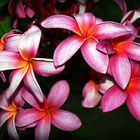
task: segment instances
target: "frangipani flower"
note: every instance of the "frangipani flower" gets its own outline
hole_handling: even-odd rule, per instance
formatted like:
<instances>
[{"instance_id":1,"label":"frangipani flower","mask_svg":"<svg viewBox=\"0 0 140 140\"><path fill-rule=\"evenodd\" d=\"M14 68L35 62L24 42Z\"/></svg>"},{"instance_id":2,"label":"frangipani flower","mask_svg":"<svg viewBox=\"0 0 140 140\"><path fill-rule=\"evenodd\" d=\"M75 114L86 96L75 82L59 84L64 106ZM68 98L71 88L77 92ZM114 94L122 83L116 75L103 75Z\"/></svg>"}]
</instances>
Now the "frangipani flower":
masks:
<instances>
[{"instance_id":1,"label":"frangipani flower","mask_svg":"<svg viewBox=\"0 0 140 140\"><path fill-rule=\"evenodd\" d=\"M100 78L99 81L100 82L96 82L92 80L88 81L85 85L82 92L83 98L84 98L82 102L82 106L86 108L92 108L98 105L101 100L102 96L102 94L104 94L113 84L113 82L106 76L104 76Z\"/></svg>"},{"instance_id":2,"label":"frangipani flower","mask_svg":"<svg viewBox=\"0 0 140 140\"><path fill-rule=\"evenodd\" d=\"M114 78L118 84L122 89L125 89L130 79L131 71L131 66L129 60L130 59L138 61L140 61L140 44L133 42L134 38L135 35L131 35L134 37L129 36L131 37L123 38L124 37L108 41L102 41L98 43L97 48L99 50L105 53L110 54L109 72Z\"/></svg>"},{"instance_id":3,"label":"frangipani flower","mask_svg":"<svg viewBox=\"0 0 140 140\"><path fill-rule=\"evenodd\" d=\"M22 99L21 95L23 88L21 88L18 92L17 96L11 101L8 101L6 95L4 94L3 93L0 97L0 107L2 110L0 113L0 128L7 120L7 129L8 133L10 136L12 138L16 140L20 139L19 138L16 128L15 123L15 119L18 113L21 111L24 104L24 100Z\"/></svg>"},{"instance_id":4,"label":"frangipani flower","mask_svg":"<svg viewBox=\"0 0 140 140\"><path fill-rule=\"evenodd\" d=\"M59 109L64 103L68 97L69 93L69 87L68 83L64 80L62 80L57 82L56 82L51 89L47 98L46 100L45 96L42 104L37 102L33 96L26 90L22 93L23 98L32 106L34 107L32 108L26 109L19 113L16 119L16 126L18 126L20 128L24 127L24 128L28 127L28 125L36 124L35 132L35 136L36 140L47 140L49 137L51 127L51 123L56 127L65 131L72 131L79 128L81 126L81 122L79 118L74 114L70 112Z\"/></svg>"},{"instance_id":5,"label":"frangipani flower","mask_svg":"<svg viewBox=\"0 0 140 140\"><path fill-rule=\"evenodd\" d=\"M38 100L42 102L43 100L43 94L37 81L36 80L34 73L34 72L40 75L45 76L52 76L52 75L60 73L64 68L64 66L57 68L56 69L54 65L52 59L39 58L35 58L37 53L41 36L41 32L39 28L37 26L33 25L21 36L19 43L19 48L18 46L19 52L8 51L4 51L0 52L0 71L2 71L16 69L11 73L10 78L10 85L8 89L5 92L8 98L11 97L11 96L19 85L23 78L23 80L27 88L29 88L35 95L38 99ZM12 46L12 41L11 44Z\"/></svg>"},{"instance_id":6,"label":"frangipani flower","mask_svg":"<svg viewBox=\"0 0 140 140\"><path fill-rule=\"evenodd\" d=\"M119 107L126 101L128 108L130 112L136 119L140 121L140 65L138 63L131 61L131 77L128 86L124 90L122 89L117 85L116 84L112 86L112 87L107 90L102 99L101 105L103 112L106 112L111 111Z\"/></svg>"},{"instance_id":7,"label":"frangipani flower","mask_svg":"<svg viewBox=\"0 0 140 140\"><path fill-rule=\"evenodd\" d=\"M130 33L130 30L125 26L118 23L110 22L103 22L103 21L96 18L93 14L89 13L83 13L75 15L74 14L74 18L64 15L54 15L50 17L49 17L41 23L42 26L46 28L60 28L67 29L75 33L76 34L69 37L60 43L57 47L54 52L54 57L53 55L55 65L58 66L62 65L67 61L80 49L85 60L93 69L101 73L106 73L108 66L108 64L109 60L107 55L101 52L96 49L96 46L98 42L98 39L110 39Z\"/></svg>"}]
</instances>

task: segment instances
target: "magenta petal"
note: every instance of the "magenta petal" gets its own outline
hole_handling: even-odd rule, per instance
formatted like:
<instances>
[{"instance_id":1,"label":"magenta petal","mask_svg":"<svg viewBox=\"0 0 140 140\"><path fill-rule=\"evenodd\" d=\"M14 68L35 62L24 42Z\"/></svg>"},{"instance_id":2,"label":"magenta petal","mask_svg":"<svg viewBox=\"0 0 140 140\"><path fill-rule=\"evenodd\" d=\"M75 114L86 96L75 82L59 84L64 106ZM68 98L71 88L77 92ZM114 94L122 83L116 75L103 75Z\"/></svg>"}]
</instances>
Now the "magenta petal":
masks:
<instances>
[{"instance_id":1,"label":"magenta petal","mask_svg":"<svg viewBox=\"0 0 140 140\"><path fill-rule=\"evenodd\" d=\"M35 129L35 136L36 140L48 140L50 132L51 124L51 120L50 116L49 116L42 118L38 123L36 128Z\"/></svg>"},{"instance_id":2,"label":"magenta petal","mask_svg":"<svg viewBox=\"0 0 140 140\"><path fill-rule=\"evenodd\" d=\"M121 88L125 89L129 81L131 73L131 68L130 63L125 53L123 52L119 52L115 54L111 57L110 62L111 71L116 81L119 85Z\"/></svg>"},{"instance_id":3,"label":"magenta petal","mask_svg":"<svg viewBox=\"0 0 140 140\"><path fill-rule=\"evenodd\" d=\"M40 75L48 77L51 76L58 74L64 70L65 66L64 65L60 67L55 67L54 64L53 60L51 59L35 58L33 60L32 58L32 63L34 72Z\"/></svg>"},{"instance_id":4,"label":"magenta petal","mask_svg":"<svg viewBox=\"0 0 140 140\"><path fill-rule=\"evenodd\" d=\"M83 56L85 60L91 68L92 68L98 72L102 73L106 73L108 66L109 60L107 55L102 53L96 49L97 42L93 39L87 39L89 40L85 41L81 48L81 51Z\"/></svg>"},{"instance_id":5,"label":"magenta petal","mask_svg":"<svg viewBox=\"0 0 140 140\"><path fill-rule=\"evenodd\" d=\"M41 35L41 31L37 26L33 25L21 36L21 38L19 44L19 51L22 57L27 60L31 58L36 56L38 49L40 41Z\"/></svg>"},{"instance_id":6,"label":"magenta petal","mask_svg":"<svg viewBox=\"0 0 140 140\"><path fill-rule=\"evenodd\" d=\"M28 67L23 67L23 68L15 70L12 72L9 79L10 83L9 87L7 88L5 92L7 96L8 100L10 98L17 88L21 82L26 73L28 69Z\"/></svg>"},{"instance_id":7,"label":"magenta petal","mask_svg":"<svg viewBox=\"0 0 140 140\"><path fill-rule=\"evenodd\" d=\"M127 105L130 112L139 122L140 120L140 90L132 90L128 92L130 93L127 99Z\"/></svg>"},{"instance_id":8,"label":"magenta petal","mask_svg":"<svg viewBox=\"0 0 140 140\"><path fill-rule=\"evenodd\" d=\"M121 45L127 46L123 48L125 49L124 50L127 56L132 59L140 61L140 44L139 44L132 42L126 42Z\"/></svg>"},{"instance_id":9,"label":"magenta petal","mask_svg":"<svg viewBox=\"0 0 140 140\"><path fill-rule=\"evenodd\" d=\"M122 11L123 15L124 14L127 12L127 8L125 0L114 0L119 6Z\"/></svg>"},{"instance_id":10,"label":"magenta petal","mask_svg":"<svg viewBox=\"0 0 140 140\"><path fill-rule=\"evenodd\" d=\"M103 22L105 23L98 24L94 26L89 30L89 34L92 34L95 38L100 39L111 39L124 35L130 34L131 32L131 30L125 26L121 24L113 22Z\"/></svg>"},{"instance_id":11,"label":"magenta petal","mask_svg":"<svg viewBox=\"0 0 140 140\"><path fill-rule=\"evenodd\" d=\"M3 72L0 72L0 77L4 83L5 81L6 83L6 78Z\"/></svg>"},{"instance_id":12,"label":"magenta petal","mask_svg":"<svg viewBox=\"0 0 140 140\"><path fill-rule=\"evenodd\" d=\"M22 111L17 114L16 119L16 126L19 127L25 127L39 120L45 116L45 113L43 112L41 112L35 109L31 108L32 109L27 109Z\"/></svg>"},{"instance_id":13,"label":"magenta petal","mask_svg":"<svg viewBox=\"0 0 140 140\"><path fill-rule=\"evenodd\" d=\"M8 105L8 100L6 94L3 92L0 96L0 108L7 111L11 111L8 109L9 103Z\"/></svg>"},{"instance_id":14,"label":"magenta petal","mask_svg":"<svg viewBox=\"0 0 140 140\"><path fill-rule=\"evenodd\" d=\"M27 72L23 80L24 80L24 83L27 88L35 95L40 102L43 102L43 94L41 89L36 79L33 71L32 67L31 65Z\"/></svg>"},{"instance_id":15,"label":"magenta petal","mask_svg":"<svg viewBox=\"0 0 140 140\"><path fill-rule=\"evenodd\" d=\"M121 90L118 86L114 85L114 87L113 85L110 89L109 88L103 96L101 104L101 107L104 113L105 112L111 111L121 106L125 101L127 97L127 94Z\"/></svg>"},{"instance_id":16,"label":"magenta petal","mask_svg":"<svg viewBox=\"0 0 140 140\"><path fill-rule=\"evenodd\" d=\"M15 122L15 116L11 117L8 121L7 125L7 129L9 136L15 140L19 140L19 137L16 129Z\"/></svg>"},{"instance_id":17,"label":"magenta petal","mask_svg":"<svg viewBox=\"0 0 140 140\"><path fill-rule=\"evenodd\" d=\"M77 129L81 126L81 122L79 118L74 114L71 112L60 110L58 110L52 117L52 124L56 127L65 131L72 131Z\"/></svg>"},{"instance_id":18,"label":"magenta petal","mask_svg":"<svg viewBox=\"0 0 140 140\"><path fill-rule=\"evenodd\" d=\"M17 2L16 13L19 18L25 18L26 15L25 14L24 7L22 1L23 0L18 0Z\"/></svg>"},{"instance_id":19,"label":"magenta petal","mask_svg":"<svg viewBox=\"0 0 140 140\"><path fill-rule=\"evenodd\" d=\"M58 108L63 105L66 100L67 99L69 94L70 88L68 84L65 80L61 80L57 82L56 82L51 89L47 99L48 102L57 108Z\"/></svg>"},{"instance_id":20,"label":"magenta petal","mask_svg":"<svg viewBox=\"0 0 140 140\"><path fill-rule=\"evenodd\" d=\"M88 81L90 82L87 82L83 89L82 95L83 93L83 98L84 98L82 102L82 106L86 108L92 108L99 104L100 101L102 97L100 93L98 91L97 85L92 81Z\"/></svg>"},{"instance_id":21,"label":"magenta petal","mask_svg":"<svg viewBox=\"0 0 140 140\"><path fill-rule=\"evenodd\" d=\"M14 0L10 0L8 5L8 9L10 16L13 16L16 6L16 1Z\"/></svg>"},{"instance_id":22,"label":"magenta petal","mask_svg":"<svg viewBox=\"0 0 140 140\"><path fill-rule=\"evenodd\" d=\"M43 21L42 21L41 25L46 28L58 28L67 29L76 33L80 35L81 33L77 23L72 17L64 15L55 15L48 17L48 18Z\"/></svg>"},{"instance_id":23,"label":"magenta petal","mask_svg":"<svg viewBox=\"0 0 140 140\"><path fill-rule=\"evenodd\" d=\"M57 66L63 65L66 61L67 61L76 53L83 43L84 41L83 39L76 35L73 35L69 37L60 43L57 47L54 52L54 57L53 55L54 60L54 64Z\"/></svg>"},{"instance_id":24,"label":"magenta petal","mask_svg":"<svg viewBox=\"0 0 140 140\"><path fill-rule=\"evenodd\" d=\"M28 17L31 18L35 15L35 11L34 13L33 9L29 8L31 7L26 6L25 9L25 11Z\"/></svg>"},{"instance_id":25,"label":"magenta petal","mask_svg":"<svg viewBox=\"0 0 140 140\"><path fill-rule=\"evenodd\" d=\"M140 64L136 62L131 60L130 62L131 66L131 77L135 78L133 77L139 77L140 75Z\"/></svg>"},{"instance_id":26,"label":"magenta petal","mask_svg":"<svg viewBox=\"0 0 140 140\"><path fill-rule=\"evenodd\" d=\"M78 24L81 31L83 35L87 35L86 34L91 27L95 24L95 16L91 13L82 13L74 15L75 20L76 18L77 24Z\"/></svg>"},{"instance_id":27,"label":"magenta petal","mask_svg":"<svg viewBox=\"0 0 140 140\"><path fill-rule=\"evenodd\" d=\"M40 107L34 96L30 93L24 88L22 88L22 96L25 101L32 106L37 109L40 110Z\"/></svg>"}]
</instances>

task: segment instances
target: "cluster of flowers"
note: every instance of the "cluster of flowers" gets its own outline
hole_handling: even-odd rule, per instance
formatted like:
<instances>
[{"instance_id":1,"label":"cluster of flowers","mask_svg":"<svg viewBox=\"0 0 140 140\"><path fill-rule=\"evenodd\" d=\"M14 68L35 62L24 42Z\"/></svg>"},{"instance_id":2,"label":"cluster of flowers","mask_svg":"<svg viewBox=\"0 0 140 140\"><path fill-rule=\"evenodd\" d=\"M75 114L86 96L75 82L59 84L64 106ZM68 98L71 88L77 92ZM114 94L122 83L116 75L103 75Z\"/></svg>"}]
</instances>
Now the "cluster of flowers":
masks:
<instances>
[{"instance_id":1,"label":"cluster of flowers","mask_svg":"<svg viewBox=\"0 0 140 140\"><path fill-rule=\"evenodd\" d=\"M0 96L0 106L1 110L0 115L0 127L8 120L7 129L10 136L14 139L19 139L19 137L16 129L23 130L27 128L35 127L35 136L36 140L47 140L49 137L51 124L60 129L67 131L72 131L77 129L81 126L81 122L78 116L71 112L59 109L65 102L68 97L70 91L70 87L67 81L61 80L55 83L50 90L48 97L45 97L37 80L36 79L35 74L46 77L53 76L64 71L66 62L79 50L80 50L84 59L89 66L100 75L96 81L92 79L86 83L81 94L83 95L82 106L86 108L93 108L99 103L103 112L111 111L121 106L126 101L129 111L136 119L140 121L140 63L139 65L140 57L140 44L133 42L138 35L138 30L131 24L139 18L139 11L129 11L124 17L120 23L105 21L94 16L93 13L86 12L77 14L70 16L62 14L53 15L42 21L40 24L43 28L59 28L68 30L72 32L72 34L58 45L55 50L53 55L53 59L36 57L38 54L38 50L42 33L40 28L35 25L31 25L28 30L23 33L18 30L12 30L3 36L0 43L0 75L4 82L6 79L4 71L10 70L10 75L9 79L10 85ZM22 12L17 10L16 13L21 17L25 17L25 11L33 16L34 12L26 6L24 10L19 0L18 5L22 8ZM28 108L25 108L25 103L28 103L32 107ZM13 4L13 0L9 5Z\"/></svg>"}]
</instances>

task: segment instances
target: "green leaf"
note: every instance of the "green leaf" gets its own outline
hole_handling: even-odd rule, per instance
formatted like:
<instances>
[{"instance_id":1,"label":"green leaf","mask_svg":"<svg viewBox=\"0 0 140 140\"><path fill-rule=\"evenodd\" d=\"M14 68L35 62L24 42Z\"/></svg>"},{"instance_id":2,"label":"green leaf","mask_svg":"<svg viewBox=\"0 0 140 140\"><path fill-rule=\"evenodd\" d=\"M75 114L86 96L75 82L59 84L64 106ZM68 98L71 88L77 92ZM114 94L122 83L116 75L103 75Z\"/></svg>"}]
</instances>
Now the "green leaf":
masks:
<instances>
[{"instance_id":1,"label":"green leaf","mask_svg":"<svg viewBox=\"0 0 140 140\"><path fill-rule=\"evenodd\" d=\"M0 0L0 9L2 7L10 1L8 0Z\"/></svg>"},{"instance_id":2,"label":"green leaf","mask_svg":"<svg viewBox=\"0 0 140 140\"><path fill-rule=\"evenodd\" d=\"M7 33L8 32L12 29L11 24L11 18L9 16L5 17L6 18L2 21L0 21L0 37Z\"/></svg>"}]
</instances>

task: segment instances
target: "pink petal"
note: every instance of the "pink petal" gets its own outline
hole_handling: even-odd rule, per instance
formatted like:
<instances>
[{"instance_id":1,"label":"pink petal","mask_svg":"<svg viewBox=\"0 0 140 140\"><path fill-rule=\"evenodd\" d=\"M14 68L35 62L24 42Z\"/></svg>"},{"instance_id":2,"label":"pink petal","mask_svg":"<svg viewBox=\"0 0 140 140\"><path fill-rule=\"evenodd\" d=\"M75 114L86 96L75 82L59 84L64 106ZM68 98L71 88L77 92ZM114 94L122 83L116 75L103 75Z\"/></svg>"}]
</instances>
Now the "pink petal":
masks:
<instances>
[{"instance_id":1,"label":"pink petal","mask_svg":"<svg viewBox=\"0 0 140 140\"><path fill-rule=\"evenodd\" d=\"M14 102L16 106L20 108L24 106L23 105L25 104L25 102L22 97L22 93L24 92L25 87L22 86L19 90L15 98L14 97Z\"/></svg>"},{"instance_id":2,"label":"pink petal","mask_svg":"<svg viewBox=\"0 0 140 140\"><path fill-rule=\"evenodd\" d=\"M26 73L28 69L28 65L27 67L24 67L20 69L14 70L11 74L9 79L10 83L9 87L6 89L5 93L8 99L11 97L21 82Z\"/></svg>"},{"instance_id":3,"label":"pink petal","mask_svg":"<svg viewBox=\"0 0 140 140\"><path fill-rule=\"evenodd\" d=\"M28 109L24 110L17 114L16 119L16 126L19 127L25 127L39 120L45 116L45 113L43 112L41 112L35 109L31 108L32 109Z\"/></svg>"},{"instance_id":4,"label":"pink petal","mask_svg":"<svg viewBox=\"0 0 140 140\"><path fill-rule=\"evenodd\" d=\"M83 56L85 60L91 68L92 68L98 72L102 73L106 73L108 65L109 60L107 55L100 52L96 49L97 42L93 39L87 39L89 40L85 41L81 48L81 51Z\"/></svg>"},{"instance_id":5,"label":"pink petal","mask_svg":"<svg viewBox=\"0 0 140 140\"><path fill-rule=\"evenodd\" d=\"M121 106L125 101L127 97L127 94L122 91L118 86L115 85L113 86L107 91L106 92L103 97L102 100L101 105L103 112L106 112L111 111Z\"/></svg>"},{"instance_id":6,"label":"pink petal","mask_svg":"<svg viewBox=\"0 0 140 140\"><path fill-rule=\"evenodd\" d=\"M52 117L52 124L56 127L65 131L72 131L77 129L81 126L81 122L79 118L74 114L71 112L60 110L58 110Z\"/></svg>"},{"instance_id":7,"label":"pink petal","mask_svg":"<svg viewBox=\"0 0 140 140\"><path fill-rule=\"evenodd\" d=\"M75 18L80 29L83 35L86 35L88 31L95 23L95 16L93 14L89 13L82 13L74 15L74 19Z\"/></svg>"},{"instance_id":8,"label":"pink petal","mask_svg":"<svg viewBox=\"0 0 140 140\"><path fill-rule=\"evenodd\" d=\"M132 42L125 42L120 45L126 46L125 48L124 46L124 50L127 56L132 59L140 61L140 44Z\"/></svg>"},{"instance_id":9,"label":"pink petal","mask_svg":"<svg viewBox=\"0 0 140 140\"><path fill-rule=\"evenodd\" d=\"M40 102L43 102L43 94L39 85L35 77L32 66L31 65L27 72L23 80L24 80L24 83L29 90L35 95Z\"/></svg>"},{"instance_id":10,"label":"pink petal","mask_svg":"<svg viewBox=\"0 0 140 140\"><path fill-rule=\"evenodd\" d=\"M9 136L15 140L19 140L19 137L16 129L15 122L15 116L11 117L8 121L7 125L7 129Z\"/></svg>"},{"instance_id":11,"label":"pink petal","mask_svg":"<svg viewBox=\"0 0 140 140\"><path fill-rule=\"evenodd\" d=\"M55 107L58 108L63 105L66 100L67 99L69 94L70 88L68 84L65 80L61 80L57 82L52 86L52 87L50 91L48 96L47 101Z\"/></svg>"},{"instance_id":12,"label":"pink petal","mask_svg":"<svg viewBox=\"0 0 140 140\"><path fill-rule=\"evenodd\" d=\"M37 101L34 96L30 93L24 88L22 90L22 96L25 101L32 106L37 109L41 111L41 109Z\"/></svg>"},{"instance_id":13,"label":"pink petal","mask_svg":"<svg viewBox=\"0 0 140 140\"><path fill-rule=\"evenodd\" d=\"M115 54L111 57L110 62L111 71L116 81L119 85L121 88L125 89L129 81L131 73L131 68L130 63L125 53L121 51L122 52L119 52Z\"/></svg>"},{"instance_id":14,"label":"pink petal","mask_svg":"<svg viewBox=\"0 0 140 140\"><path fill-rule=\"evenodd\" d=\"M81 32L76 21L71 17L70 16L62 15L58 14L60 15L54 15L49 17L43 21L42 21L41 25L46 28L58 28L67 29L76 33L77 34L81 35Z\"/></svg>"},{"instance_id":15,"label":"pink petal","mask_svg":"<svg viewBox=\"0 0 140 140\"><path fill-rule=\"evenodd\" d=\"M51 119L49 115L48 116L41 119L38 123L36 128L35 129L35 136L36 140L48 140L50 132L51 123Z\"/></svg>"},{"instance_id":16,"label":"pink petal","mask_svg":"<svg viewBox=\"0 0 140 140\"><path fill-rule=\"evenodd\" d=\"M37 58L33 58L35 59L32 59L32 63L34 72L40 75L48 77L51 76L58 74L64 70L65 66L64 65L60 67L55 68L57 67L55 67L52 59Z\"/></svg>"},{"instance_id":17,"label":"pink petal","mask_svg":"<svg viewBox=\"0 0 140 140\"><path fill-rule=\"evenodd\" d=\"M1 51L0 54L0 71L8 70L20 68L24 66L25 64L26 66L26 63L21 57L18 53L6 51Z\"/></svg>"},{"instance_id":18,"label":"pink petal","mask_svg":"<svg viewBox=\"0 0 140 140\"><path fill-rule=\"evenodd\" d=\"M41 31L37 26L33 25L21 36L21 37L19 45L19 51L22 57L27 60L31 58L36 56L38 49L40 41L41 35Z\"/></svg>"},{"instance_id":19,"label":"pink petal","mask_svg":"<svg viewBox=\"0 0 140 140\"><path fill-rule=\"evenodd\" d=\"M140 120L140 91L138 90L132 90L134 91L130 91L130 93L127 99L127 105L130 112L139 122Z\"/></svg>"},{"instance_id":20,"label":"pink petal","mask_svg":"<svg viewBox=\"0 0 140 140\"><path fill-rule=\"evenodd\" d=\"M22 1L23 0L18 0L17 2L16 13L19 18L25 18L26 15L25 14L24 7Z\"/></svg>"},{"instance_id":21,"label":"pink petal","mask_svg":"<svg viewBox=\"0 0 140 140\"><path fill-rule=\"evenodd\" d=\"M54 64L57 66L63 65L66 61L67 61L76 53L83 43L84 41L83 39L76 35L73 35L69 37L60 43L57 47L54 52L54 57L53 55L54 60Z\"/></svg>"},{"instance_id":22,"label":"pink petal","mask_svg":"<svg viewBox=\"0 0 140 140\"><path fill-rule=\"evenodd\" d=\"M3 92L0 96L0 108L7 111L11 111L8 109L9 103L8 105L8 100L5 93Z\"/></svg>"},{"instance_id":23,"label":"pink petal","mask_svg":"<svg viewBox=\"0 0 140 140\"><path fill-rule=\"evenodd\" d=\"M0 114L0 128L13 114L12 113L10 114L9 112L5 111L1 111Z\"/></svg>"},{"instance_id":24,"label":"pink petal","mask_svg":"<svg viewBox=\"0 0 140 140\"><path fill-rule=\"evenodd\" d=\"M114 85L113 80L107 76L104 76L100 78L99 81L98 87L99 91L103 94L111 87Z\"/></svg>"},{"instance_id":25,"label":"pink petal","mask_svg":"<svg viewBox=\"0 0 140 140\"><path fill-rule=\"evenodd\" d=\"M131 77L135 78L133 77L139 77L140 75L140 64L136 62L131 60L130 62L131 66Z\"/></svg>"},{"instance_id":26,"label":"pink petal","mask_svg":"<svg viewBox=\"0 0 140 140\"><path fill-rule=\"evenodd\" d=\"M98 50L106 54L111 54L115 53L115 50L114 50L111 42L102 40L103 41L99 41L97 44L97 50Z\"/></svg>"},{"instance_id":27,"label":"pink petal","mask_svg":"<svg viewBox=\"0 0 140 140\"><path fill-rule=\"evenodd\" d=\"M4 83L6 82L6 78L3 72L0 72L0 77Z\"/></svg>"},{"instance_id":28,"label":"pink petal","mask_svg":"<svg viewBox=\"0 0 140 140\"><path fill-rule=\"evenodd\" d=\"M19 46L19 42L21 35L22 34L14 33L12 34L7 34L3 37L4 45L4 50L15 52L18 52L19 51L18 46Z\"/></svg>"},{"instance_id":29,"label":"pink petal","mask_svg":"<svg viewBox=\"0 0 140 140\"><path fill-rule=\"evenodd\" d=\"M111 39L121 36L126 35L131 33L131 30L125 26L121 24L113 22L103 22L105 23L101 23L94 26L90 29L88 34L91 35L93 35L95 38L100 39Z\"/></svg>"},{"instance_id":30,"label":"pink petal","mask_svg":"<svg viewBox=\"0 0 140 140\"><path fill-rule=\"evenodd\" d=\"M125 0L114 0L119 6L121 9L123 14L125 14L127 12L127 8Z\"/></svg>"},{"instance_id":31,"label":"pink petal","mask_svg":"<svg viewBox=\"0 0 140 140\"><path fill-rule=\"evenodd\" d=\"M102 96L101 95L98 91L97 85L92 81L88 81L90 82L87 82L83 89L82 94L83 94L83 98L84 98L82 102L82 106L86 108L92 108L96 106L100 101Z\"/></svg>"},{"instance_id":32,"label":"pink petal","mask_svg":"<svg viewBox=\"0 0 140 140\"><path fill-rule=\"evenodd\" d=\"M25 7L25 11L28 17L31 18L35 15L35 14L34 10L27 6Z\"/></svg>"}]
</instances>

